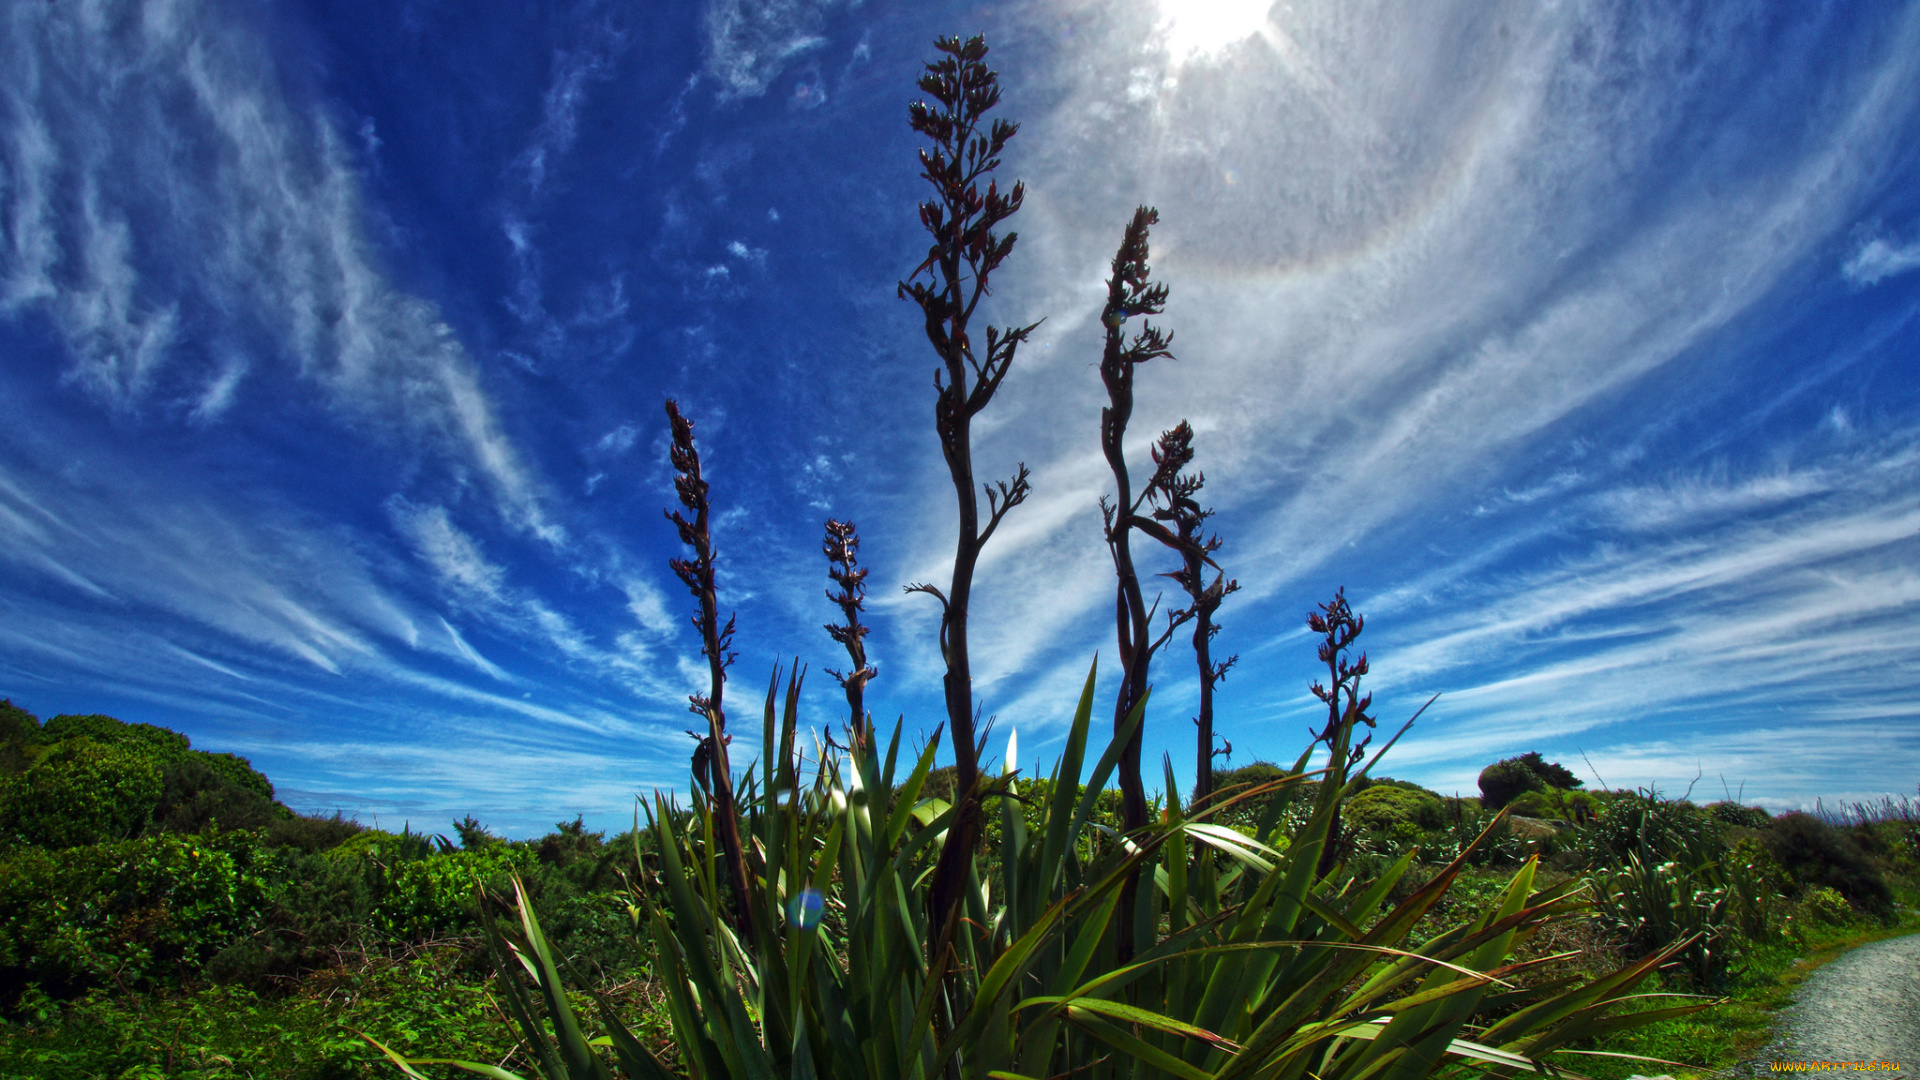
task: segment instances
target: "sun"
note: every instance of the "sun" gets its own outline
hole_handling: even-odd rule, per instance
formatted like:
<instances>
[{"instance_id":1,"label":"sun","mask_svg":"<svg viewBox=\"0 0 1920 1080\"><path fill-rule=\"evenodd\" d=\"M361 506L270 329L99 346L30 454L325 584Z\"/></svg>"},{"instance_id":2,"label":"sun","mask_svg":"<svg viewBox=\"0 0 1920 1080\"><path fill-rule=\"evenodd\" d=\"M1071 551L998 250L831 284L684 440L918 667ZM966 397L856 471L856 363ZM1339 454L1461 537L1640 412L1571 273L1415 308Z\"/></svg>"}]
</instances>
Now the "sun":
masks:
<instances>
[{"instance_id":1,"label":"sun","mask_svg":"<svg viewBox=\"0 0 1920 1080\"><path fill-rule=\"evenodd\" d=\"M1177 62L1213 55L1234 44L1258 33L1266 23L1273 0L1159 0L1160 17L1159 26L1171 56Z\"/></svg>"}]
</instances>

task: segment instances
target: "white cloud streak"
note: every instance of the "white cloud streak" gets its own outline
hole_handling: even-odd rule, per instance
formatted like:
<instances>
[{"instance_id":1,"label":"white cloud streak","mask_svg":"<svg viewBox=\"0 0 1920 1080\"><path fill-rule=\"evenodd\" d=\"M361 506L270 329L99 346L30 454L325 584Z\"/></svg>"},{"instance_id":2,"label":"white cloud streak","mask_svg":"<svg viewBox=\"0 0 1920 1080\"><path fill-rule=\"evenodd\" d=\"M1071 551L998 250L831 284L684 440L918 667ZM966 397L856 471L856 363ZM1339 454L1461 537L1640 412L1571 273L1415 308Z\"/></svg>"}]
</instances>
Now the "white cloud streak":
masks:
<instances>
[{"instance_id":1,"label":"white cloud streak","mask_svg":"<svg viewBox=\"0 0 1920 1080\"><path fill-rule=\"evenodd\" d=\"M9 6L0 27L0 313L46 312L70 345L69 379L118 413L180 413L197 422L212 422L244 399L247 382L272 367L323 387L351 422L395 431L481 469L507 521L553 544L565 539L543 506L542 486L502 430L472 364L432 305L397 291L385 280L363 234L360 184L349 154L325 116L286 97L263 44L197 0L68 4L26 0Z\"/></svg>"},{"instance_id":2,"label":"white cloud streak","mask_svg":"<svg viewBox=\"0 0 1920 1080\"><path fill-rule=\"evenodd\" d=\"M1875 236L1864 240L1842 268L1843 275L1852 282L1861 285L1873 285L1883 280L1920 267L1920 241L1901 245L1884 237Z\"/></svg>"}]
</instances>

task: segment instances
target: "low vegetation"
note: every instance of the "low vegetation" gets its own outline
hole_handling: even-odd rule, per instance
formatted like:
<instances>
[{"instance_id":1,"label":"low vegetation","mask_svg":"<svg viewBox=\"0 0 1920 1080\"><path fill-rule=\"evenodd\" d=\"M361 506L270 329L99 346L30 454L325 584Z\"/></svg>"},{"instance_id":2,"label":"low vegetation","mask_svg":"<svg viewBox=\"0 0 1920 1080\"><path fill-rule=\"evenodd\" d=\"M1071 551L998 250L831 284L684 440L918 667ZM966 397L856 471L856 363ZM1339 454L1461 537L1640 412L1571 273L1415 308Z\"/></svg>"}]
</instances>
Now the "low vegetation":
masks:
<instances>
[{"instance_id":1,"label":"low vegetation","mask_svg":"<svg viewBox=\"0 0 1920 1080\"><path fill-rule=\"evenodd\" d=\"M334 1078L374 1076L391 1068L361 1033L414 1060L462 1055L529 1076L540 1070L496 974L474 885L485 885L495 912L512 918L516 874L555 964L578 979L566 992L586 1038L605 1036L614 1017L669 1070L682 1067L670 986L699 985L690 970L712 906L694 874L691 909L646 906L629 886L662 881L664 850L700 854L702 826L691 811L656 805L651 828L609 840L570 821L535 841L502 841L469 817L440 836L376 831L336 817L300 817L273 800L271 784L238 758L200 754L174 733L99 717L38 720L8 704L0 791L0 957L0 1075L46 1077L148 1076ZM1725 1065L1755 1050L1797 979L1839 948L1914 925L1920 885L1920 805L1895 801L1837 813L1780 815L1730 802L1701 806L1649 792L1587 792L1598 811L1588 823L1513 817L1401 781L1360 775L1347 781L1339 860L1348 891L1378 892L1373 926L1460 865L1400 939L1421 949L1500 902L1523 872L1534 895L1571 885L1592 909L1567 906L1514 949L1520 961L1573 951L1567 971L1589 978L1665 954L1640 990L1731 998L1711 1011L1575 1040L1564 1051L1605 1051L1701 1065ZM1266 837L1265 851L1207 829L1160 798L1150 809L1167 829L1154 852L1163 873L1170 844L1183 843L1188 907L1199 910L1197 865L1211 860L1217 897L1224 877L1259 878L1253 856L1277 866L1320 812L1321 784L1291 768L1258 763L1215 772L1223 807L1214 819L1235 837ZM1089 892L1114 857L1120 797L1084 759L1081 778L1010 779L977 852L984 880L997 882L1001 862L1040 859L1057 806L1067 810L1079 879ZM897 821L926 859L942 814L951 814L952 773L926 767L913 800L906 796L923 759L900 761L890 789L828 770L802 785L800 835L833 837L833 791L865 790L864 807L885 807L878 839ZM36 798L99 778L104 747L138 780L87 804L91 831L47 831L30 820ZM801 931L779 896L762 897L781 944L804 933L842 942L861 925L827 877L817 927ZM749 797L748 834L764 846L778 825L796 835L790 801L766 811L764 778ZM1555 1062L1592 1077L1680 1069L1563 1051ZM1099 896L1060 915L1081 930L1104 909ZM1084 1034L1082 1051L1093 1061L1113 1049ZM767 956L734 969L751 986ZM840 874L854 836L840 819ZM660 933L682 968L661 967ZM1156 934L1171 935L1171 913L1162 908ZM841 955L840 980L862 974ZM865 767L884 771L886 746ZM1466 833L1481 841L1457 860ZM788 734L778 709L774 746ZM1162 1010L1178 985L1159 987Z\"/></svg>"}]
</instances>

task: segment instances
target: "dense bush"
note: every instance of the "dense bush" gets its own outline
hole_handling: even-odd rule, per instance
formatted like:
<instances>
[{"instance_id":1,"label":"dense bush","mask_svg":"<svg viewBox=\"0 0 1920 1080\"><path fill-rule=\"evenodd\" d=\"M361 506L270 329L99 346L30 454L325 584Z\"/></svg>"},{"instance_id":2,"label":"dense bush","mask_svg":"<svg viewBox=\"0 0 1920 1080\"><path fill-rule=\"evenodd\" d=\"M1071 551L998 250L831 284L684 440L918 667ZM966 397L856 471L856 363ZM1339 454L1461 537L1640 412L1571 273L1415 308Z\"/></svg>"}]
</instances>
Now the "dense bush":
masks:
<instances>
[{"instance_id":1,"label":"dense bush","mask_svg":"<svg viewBox=\"0 0 1920 1080\"><path fill-rule=\"evenodd\" d=\"M332 849L366 830L364 826L337 813L327 817L289 814L269 822L264 831L265 840L271 846L291 848L307 854L312 854Z\"/></svg>"},{"instance_id":2,"label":"dense bush","mask_svg":"<svg viewBox=\"0 0 1920 1080\"><path fill-rule=\"evenodd\" d=\"M1490 809L1501 809L1525 792L1553 789L1570 789L1580 787L1582 782L1569 770L1558 763L1548 762L1537 752L1530 752L1516 757L1505 759L1488 766L1479 776L1482 805Z\"/></svg>"},{"instance_id":3,"label":"dense bush","mask_svg":"<svg viewBox=\"0 0 1920 1080\"><path fill-rule=\"evenodd\" d=\"M1723 801L1710 804L1705 809L1708 814L1722 823L1750 829L1766 829L1773 821L1772 816L1765 810L1759 807L1743 805L1733 801Z\"/></svg>"},{"instance_id":4,"label":"dense bush","mask_svg":"<svg viewBox=\"0 0 1920 1080\"><path fill-rule=\"evenodd\" d=\"M378 861L377 848L364 856L372 867L376 899L371 916L374 931L393 940L433 940L478 929L474 892L479 885L497 893L510 891L510 874L530 872L537 859L525 846L498 845L475 851L453 851L416 859Z\"/></svg>"},{"instance_id":5,"label":"dense bush","mask_svg":"<svg viewBox=\"0 0 1920 1080\"><path fill-rule=\"evenodd\" d=\"M1436 795L1400 786L1376 785L1361 792L1347 802L1344 813L1347 827L1357 833L1395 844L1414 843L1427 831L1441 828L1445 823L1442 803Z\"/></svg>"},{"instance_id":6,"label":"dense bush","mask_svg":"<svg viewBox=\"0 0 1920 1080\"><path fill-rule=\"evenodd\" d=\"M163 790L163 769L153 756L134 746L105 744L86 736L59 742L19 775L6 780L0 790L0 841L58 849L130 839L147 828Z\"/></svg>"},{"instance_id":7,"label":"dense bush","mask_svg":"<svg viewBox=\"0 0 1920 1080\"><path fill-rule=\"evenodd\" d=\"M1805 813L1793 813L1774 820L1765 835L1771 853L1801 887L1829 887L1837 892L1858 909L1880 915L1891 911L1892 891L1882 876L1849 834Z\"/></svg>"},{"instance_id":8,"label":"dense bush","mask_svg":"<svg viewBox=\"0 0 1920 1080\"><path fill-rule=\"evenodd\" d=\"M13 705L10 699L0 699L0 776L12 775L24 770L41 740L41 726L36 716Z\"/></svg>"},{"instance_id":9,"label":"dense bush","mask_svg":"<svg viewBox=\"0 0 1920 1080\"><path fill-rule=\"evenodd\" d=\"M1501 809L1520 795L1545 785L1525 764L1515 759L1507 759L1488 766L1479 774L1478 781L1483 806L1489 809Z\"/></svg>"},{"instance_id":10,"label":"dense bush","mask_svg":"<svg viewBox=\"0 0 1920 1080\"><path fill-rule=\"evenodd\" d=\"M1601 803L1599 799L1587 792L1548 788L1524 793L1507 804L1508 811L1517 816L1582 823L1594 820Z\"/></svg>"},{"instance_id":11,"label":"dense bush","mask_svg":"<svg viewBox=\"0 0 1920 1080\"><path fill-rule=\"evenodd\" d=\"M1834 889L1824 886L1816 886L1807 890L1801 901L1801 909L1808 918L1825 925L1841 925L1855 919L1855 911L1847 898Z\"/></svg>"},{"instance_id":12,"label":"dense bush","mask_svg":"<svg viewBox=\"0 0 1920 1080\"><path fill-rule=\"evenodd\" d=\"M1585 839L1585 851L1594 865L1620 866L1631 853L1650 863L1674 861L1691 868L1718 861L1724 851L1724 838L1719 822L1689 802L1664 798L1652 790L1638 793L1621 793L1609 799L1599 812Z\"/></svg>"},{"instance_id":13,"label":"dense bush","mask_svg":"<svg viewBox=\"0 0 1920 1080\"><path fill-rule=\"evenodd\" d=\"M85 738L104 744L126 747L164 758L182 755L190 750L190 742L187 736L155 725L140 723L129 723L101 714L57 715L47 720L42 728L42 741L50 743Z\"/></svg>"},{"instance_id":14,"label":"dense bush","mask_svg":"<svg viewBox=\"0 0 1920 1080\"><path fill-rule=\"evenodd\" d=\"M185 735L147 724L130 724L99 714L57 716L40 725L31 714L5 703L0 706L0 842L60 848L128 839L148 832L197 833L209 827L258 828L292 814L273 800L272 784L244 759L231 754L194 751Z\"/></svg>"},{"instance_id":15,"label":"dense bush","mask_svg":"<svg viewBox=\"0 0 1920 1080\"><path fill-rule=\"evenodd\" d=\"M0 860L0 1006L9 1006L30 982L59 995L105 985L125 990L166 983L192 971L234 939L259 927L269 902L272 857L259 851L247 833L193 838L158 836L56 851L29 847L17 848Z\"/></svg>"},{"instance_id":16,"label":"dense bush","mask_svg":"<svg viewBox=\"0 0 1920 1080\"><path fill-rule=\"evenodd\" d=\"M167 762L162 771L162 787L152 815L151 827L157 832L196 833L212 828L235 830L261 829L294 815L272 799L272 786L241 759L232 756L194 753Z\"/></svg>"}]
</instances>

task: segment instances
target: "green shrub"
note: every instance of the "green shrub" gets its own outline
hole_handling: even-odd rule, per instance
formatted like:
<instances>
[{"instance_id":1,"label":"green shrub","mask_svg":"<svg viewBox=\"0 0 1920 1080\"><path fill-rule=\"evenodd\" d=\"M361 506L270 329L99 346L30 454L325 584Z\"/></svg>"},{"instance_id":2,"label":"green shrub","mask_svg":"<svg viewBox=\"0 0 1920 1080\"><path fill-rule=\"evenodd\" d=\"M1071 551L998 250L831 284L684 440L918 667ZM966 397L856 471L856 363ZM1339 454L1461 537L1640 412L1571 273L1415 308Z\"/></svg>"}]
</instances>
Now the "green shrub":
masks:
<instances>
[{"instance_id":1,"label":"green shrub","mask_svg":"<svg viewBox=\"0 0 1920 1080\"><path fill-rule=\"evenodd\" d=\"M1548 762L1536 751L1501 760L1483 770L1479 778L1482 805L1489 809L1501 809L1525 792L1553 789L1571 789L1580 787L1582 782L1569 770L1557 763Z\"/></svg>"},{"instance_id":2,"label":"green shrub","mask_svg":"<svg viewBox=\"0 0 1920 1080\"><path fill-rule=\"evenodd\" d=\"M1507 759L1488 766L1479 775L1478 782L1483 807L1498 810L1523 793L1545 787L1544 783L1519 759Z\"/></svg>"},{"instance_id":3,"label":"green shrub","mask_svg":"<svg viewBox=\"0 0 1920 1080\"><path fill-rule=\"evenodd\" d=\"M1772 855L1802 887L1827 887L1833 889L1859 909L1881 915L1891 911L1892 889L1849 834L1805 813L1793 813L1774 820L1767 831L1767 843Z\"/></svg>"},{"instance_id":4,"label":"green shrub","mask_svg":"<svg viewBox=\"0 0 1920 1080\"><path fill-rule=\"evenodd\" d=\"M273 785L240 756L193 751L186 736L148 724L130 724L99 714L55 716L42 729L30 715L8 705L0 713L0 744L13 749L0 755L20 768L0 771L0 841L61 848L127 839L147 831L197 833L209 827L258 828L291 813L273 801Z\"/></svg>"},{"instance_id":5,"label":"green shrub","mask_svg":"<svg viewBox=\"0 0 1920 1080\"><path fill-rule=\"evenodd\" d=\"M312 815L289 815L269 822L264 833L265 842L272 846L287 847L309 854L324 852L340 845L366 831L365 827L336 811L331 817Z\"/></svg>"},{"instance_id":6,"label":"green shrub","mask_svg":"<svg viewBox=\"0 0 1920 1080\"><path fill-rule=\"evenodd\" d=\"M1709 815L1726 824L1752 829L1766 829L1773 821L1772 816L1765 810L1759 807L1747 806L1731 801L1723 801L1710 804L1705 809Z\"/></svg>"},{"instance_id":7,"label":"green shrub","mask_svg":"<svg viewBox=\"0 0 1920 1080\"><path fill-rule=\"evenodd\" d=\"M1855 913L1847 898L1834 889L1826 886L1815 886L1807 891L1800 901L1802 910L1812 920L1825 925L1843 925L1854 920Z\"/></svg>"},{"instance_id":8,"label":"green shrub","mask_svg":"<svg viewBox=\"0 0 1920 1080\"><path fill-rule=\"evenodd\" d=\"M374 931L394 941L423 941L476 932L479 926L475 904L476 884L497 892L509 891L512 872L526 873L535 865L535 856L522 846L502 844L477 851L459 851L379 864L371 921Z\"/></svg>"},{"instance_id":9,"label":"green shrub","mask_svg":"<svg viewBox=\"0 0 1920 1080\"><path fill-rule=\"evenodd\" d=\"M153 813L152 827L157 831L196 833L212 828L252 830L264 828L275 821L292 815L272 799L272 786L238 757L192 752L164 763L162 785Z\"/></svg>"},{"instance_id":10,"label":"green shrub","mask_svg":"<svg viewBox=\"0 0 1920 1080\"><path fill-rule=\"evenodd\" d=\"M1775 940L1781 931L1780 908L1791 887L1791 879L1785 870L1772 856L1760 839L1749 836L1736 841L1722 857L1719 865L1720 875L1728 890L1728 921L1750 942L1765 942Z\"/></svg>"},{"instance_id":11,"label":"green shrub","mask_svg":"<svg viewBox=\"0 0 1920 1080\"><path fill-rule=\"evenodd\" d=\"M173 982L240 936L259 927L268 902L273 867L264 864L251 835L242 833L192 838L160 836L55 851L18 847L0 862L0 1006L10 1006L27 984L39 984L58 997L109 984L125 990Z\"/></svg>"},{"instance_id":12,"label":"green shrub","mask_svg":"<svg viewBox=\"0 0 1920 1080\"><path fill-rule=\"evenodd\" d=\"M1698 987L1711 988L1722 984L1742 942L1729 919L1729 890L1712 865L1689 867L1673 861L1646 862L1639 851L1629 851L1619 871L1602 871L1591 876L1597 916L1620 937L1632 954L1640 957L1687 941L1679 956L1683 969Z\"/></svg>"},{"instance_id":13,"label":"green shrub","mask_svg":"<svg viewBox=\"0 0 1920 1080\"><path fill-rule=\"evenodd\" d=\"M1597 815L1599 802L1586 792L1547 788L1524 793L1508 804L1507 809L1516 816L1580 823L1591 822Z\"/></svg>"},{"instance_id":14,"label":"green shrub","mask_svg":"<svg viewBox=\"0 0 1920 1080\"><path fill-rule=\"evenodd\" d=\"M1348 800L1344 810L1345 824L1354 832L1396 844L1414 843L1427 831L1441 828L1444 824L1443 807L1438 797L1403 787L1375 785Z\"/></svg>"},{"instance_id":15,"label":"green shrub","mask_svg":"<svg viewBox=\"0 0 1920 1080\"><path fill-rule=\"evenodd\" d=\"M102 744L136 748L161 757L176 756L190 751L188 736L158 726L142 723L128 723L102 714L72 715L62 714L47 720L42 730L43 741L56 742L85 738Z\"/></svg>"},{"instance_id":16,"label":"green shrub","mask_svg":"<svg viewBox=\"0 0 1920 1080\"><path fill-rule=\"evenodd\" d=\"M149 825L163 786L162 766L140 746L102 744L88 736L61 741L20 774L0 786L0 837L10 843L62 848L122 840L136 836Z\"/></svg>"},{"instance_id":17,"label":"green shrub","mask_svg":"<svg viewBox=\"0 0 1920 1080\"><path fill-rule=\"evenodd\" d=\"M40 721L31 713L14 706L10 699L0 699L0 776L17 774L26 768L42 740Z\"/></svg>"},{"instance_id":18,"label":"green shrub","mask_svg":"<svg viewBox=\"0 0 1920 1080\"><path fill-rule=\"evenodd\" d=\"M204 973L210 980L264 989L291 981L319 969L330 968L387 951L370 925L375 898L375 885L357 862L335 860L289 848L269 849L273 857L270 865L277 870L257 930L231 941L208 960Z\"/></svg>"}]
</instances>

